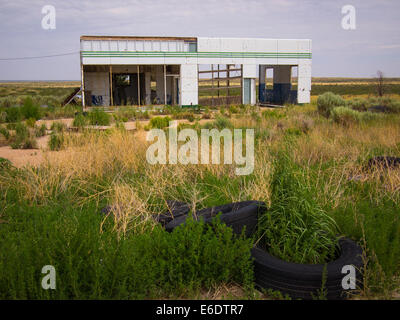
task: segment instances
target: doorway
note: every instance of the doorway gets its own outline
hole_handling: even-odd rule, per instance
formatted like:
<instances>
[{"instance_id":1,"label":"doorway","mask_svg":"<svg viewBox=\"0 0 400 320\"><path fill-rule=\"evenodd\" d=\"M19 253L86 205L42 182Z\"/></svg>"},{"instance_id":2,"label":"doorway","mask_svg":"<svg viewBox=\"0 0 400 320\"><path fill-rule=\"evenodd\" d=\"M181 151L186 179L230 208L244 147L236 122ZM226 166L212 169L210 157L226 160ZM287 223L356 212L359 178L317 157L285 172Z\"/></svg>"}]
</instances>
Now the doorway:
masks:
<instances>
[{"instance_id":1,"label":"doorway","mask_svg":"<svg viewBox=\"0 0 400 320\"><path fill-rule=\"evenodd\" d=\"M144 104L145 94L145 77L144 73L139 73L139 81L140 85L138 86L138 73L117 73L113 75L112 79L113 83L113 97L114 105L135 105Z\"/></svg>"}]
</instances>

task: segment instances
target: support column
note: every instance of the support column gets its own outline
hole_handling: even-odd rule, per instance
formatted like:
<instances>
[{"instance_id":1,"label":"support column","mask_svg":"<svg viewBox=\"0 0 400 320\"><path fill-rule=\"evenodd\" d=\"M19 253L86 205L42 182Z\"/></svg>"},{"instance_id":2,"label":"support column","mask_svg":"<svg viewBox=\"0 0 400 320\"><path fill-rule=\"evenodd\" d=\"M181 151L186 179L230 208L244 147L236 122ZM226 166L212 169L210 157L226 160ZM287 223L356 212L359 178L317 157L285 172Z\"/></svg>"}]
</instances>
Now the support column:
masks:
<instances>
[{"instance_id":1,"label":"support column","mask_svg":"<svg viewBox=\"0 0 400 320\"><path fill-rule=\"evenodd\" d=\"M152 104L151 97L151 73L149 72L145 72L145 104L148 105Z\"/></svg>"},{"instance_id":2,"label":"support column","mask_svg":"<svg viewBox=\"0 0 400 320\"><path fill-rule=\"evenodd\" d=\"M164 104L167 104L167 93L166 78L166 66L164 63L164 74L163 72L164 78Z\"/></svg>"},{"instance_id":3,"label":"support column","mask_svg":"<svg viewBox=\"0 0 400 320\"><path fill-rule=\"evenodd\" d=\"M156 94L158 103L163 104L164 102L164 87L163 66L161 65L157 66L156 67Z\"/></svg>"},{"instance_id":4,"label":"support column","mask_svg":"<svg viewBox=\"0 0 400 320\"><path fill-rule=\"evenodd\" d=\"M300 103L310 103L311 83L311 79L312 73L311 75L312 64L310 60L305 60L301 61L300 59L298 67L298 93L297 102Z\"/></svg>"},{"instance_id":5,"label":"support column","mask_svg":"<svg viewBox=\"0 0 400 320\"><path fill-rule=\"evenodd\" d=\"M193 106L198 105L198 64L181 64L181 100L180 102L182 106Z\"/></svg>"},{"instance_id":6,"label":"support column","mask_svg":"<svg viewBox=\"0 0 400 320\"><path fill-rule=\"evenodd\" d=\"M110 80L109 79L110 83L110 106L113 106L114 105L113 100L113 83L112 79L113 81L112 72L112 67L110 64L109 68Z\"/></svg>"},{"instance_id":7,"label":"support column","mask_svg":"<svg viewBox=\"0 0 400 320\"><path fill-rule=\"evenodd\" d=\"M141 105L140 96L141 92L140 91L140 67L138 64L137 69L137 83L138 99L138 103L139 107Z\"/></svg>"},{"instance_id":8,"label":"support column","mask_svg":"<svg viewBox=\"0 0 400 320\"><path fill-rule=\"evenodd\" d=\"M265 96L266 84L266 74L267 66L263 65L259 65L259 101L261 102L265 102L266 98Z\"/></svg>"}]
</instances>

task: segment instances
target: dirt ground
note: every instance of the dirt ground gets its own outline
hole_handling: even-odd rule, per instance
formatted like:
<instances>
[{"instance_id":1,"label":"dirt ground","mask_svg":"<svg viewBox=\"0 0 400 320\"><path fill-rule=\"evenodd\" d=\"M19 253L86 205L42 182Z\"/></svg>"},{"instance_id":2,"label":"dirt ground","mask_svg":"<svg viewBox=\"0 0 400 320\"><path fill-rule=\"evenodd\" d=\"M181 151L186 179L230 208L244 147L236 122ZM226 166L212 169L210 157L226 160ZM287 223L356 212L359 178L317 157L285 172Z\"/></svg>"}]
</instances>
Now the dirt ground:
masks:
<instances>
[{"instance_id":1,"label":"dirt ground","mask_svg":"<svg viewBox=\"0 0 400 320\"><path fill-rule=\"evenodd\" d=\"M38 149L13 149L9 146L0 146L0 158L4 158L10 160L14 166L21 168L28 165L33 166L39 166L44 160L44 152L53 152L48 150L48 142L51 136L47 135L43 137L37 138ZM130 131L136 130L135 135L136 137L144 142L146 141L147 132L140 129L147 125L149 123L148 119L140 122L140 127L137 131L136 121L132 121L124 123L126 129ZM71 127L74 119L58 119L56 120L41 120L37 121L37 125L46 124L47 128L50 128L53 122L60 122L65 123L67 127ZM111 126L100 126L95 129L102 130L111 128ZM202 124L213 120L208 120L203 119L198 122ZM189 123L189 121L185 120L176 120L180 123Z\"/></svg>"}]
</instances>

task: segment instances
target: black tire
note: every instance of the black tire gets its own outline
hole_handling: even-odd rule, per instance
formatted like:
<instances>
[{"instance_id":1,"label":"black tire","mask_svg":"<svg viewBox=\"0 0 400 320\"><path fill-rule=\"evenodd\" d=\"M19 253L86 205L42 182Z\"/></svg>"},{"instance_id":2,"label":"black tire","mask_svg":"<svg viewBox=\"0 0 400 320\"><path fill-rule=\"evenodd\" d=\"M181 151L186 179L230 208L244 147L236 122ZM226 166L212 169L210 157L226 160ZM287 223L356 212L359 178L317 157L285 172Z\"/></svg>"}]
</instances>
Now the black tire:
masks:
<instances>
[{"instance_id":1,"label":"black tire","mask_svg":"<svg viewBox=\"0 0 400 320\"><path fill-rule=\"evenodd\" d=\"M258 222L258 216L266 210L266 206L265 203L257 201L246 201L242 202L232 203L196 211L193 215L194 220L203 219L207 223L211 223L212 219L220 213L221 213L220 219L228 226L232 228L234 233L240 235L244 227L246 228L245 235L249 236L253 235L256 229ZM184 224L188 216L186 215L174 219L166 225L166 230L171 232L178 226Z\"/></svg>"},{"instance_id":2,"label":"black tire","mask_svg":"<svg viewBox=\"0 0 400 320\"><path fill-rule=\"evenodd\" d=\"M356 284L358 289L362 288L363 281L362 272L363 264L361 247L351 240L346 238L339 239L339 252L336 260L326 264L299 264L284 261L272 256L264 250L258 247L252 248L252 255L254 262L255 283L258 288L276 290L295 299L312 299L318 296L322 288L324 272L324 267L326 280L324 288L326 291L326 298L330 300L344 299L353 290L344 290L342 286L342 280L346 275L341 272L344 265L354 265L356 272Z\"/></svg>"},{"instance_id":3,"label":"black tire","mask_svg":"<svg viewBox=\"0 0 400 320\"><path fill-rule=\"evenodd\" d=\"M172 200L167 200L167 205L168 209L169 210L164 213L159 215L157 215L156 220L163 226L164 226L174 219L182 216L187 215L190 210L190 206L186 203L178 201Z\"/></svg>"}]
</instances>

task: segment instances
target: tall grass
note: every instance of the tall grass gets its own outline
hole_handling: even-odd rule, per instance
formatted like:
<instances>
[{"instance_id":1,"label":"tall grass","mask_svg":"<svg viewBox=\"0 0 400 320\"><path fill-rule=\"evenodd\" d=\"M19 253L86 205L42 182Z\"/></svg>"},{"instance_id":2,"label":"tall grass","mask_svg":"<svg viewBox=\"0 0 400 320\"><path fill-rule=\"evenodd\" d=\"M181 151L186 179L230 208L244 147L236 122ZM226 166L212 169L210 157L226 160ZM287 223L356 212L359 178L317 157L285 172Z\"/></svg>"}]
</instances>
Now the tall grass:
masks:
<instances>
[{"instance_id":1,"label":"tall grass","mask_svg":"<svg viewBox=\"0 0 400 320\"><path fill-rule=\"evenodd\" d=\"M334 221L323 209L316 199L315 194L316 190L301 170L301 168L297 168L286 155L281 155L276 159L275 168L272 180L272 187L271 208L260 218L259 229L261 233L261 244L272 254L284 260L300 263L323 263L328 262L333 259L336 249L336 239L337 227Z\"/></svg>"}]
</instances>

